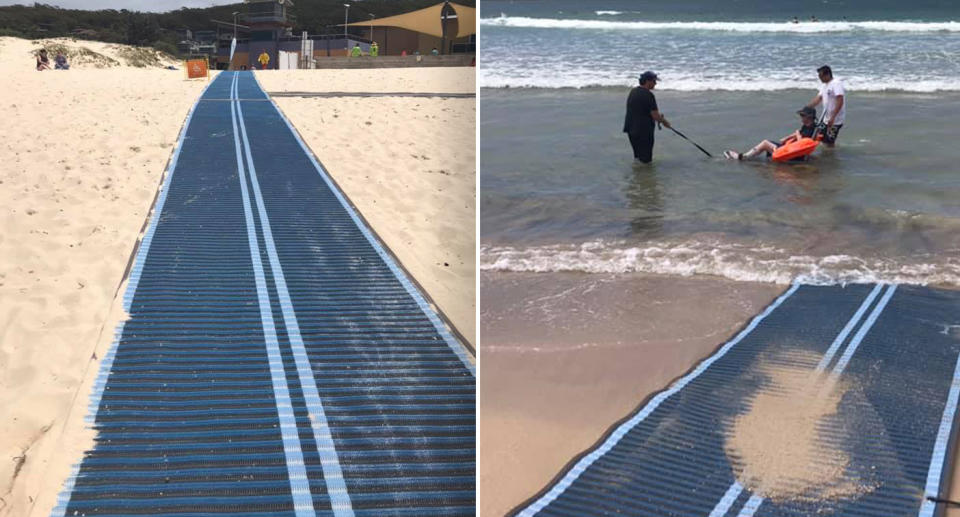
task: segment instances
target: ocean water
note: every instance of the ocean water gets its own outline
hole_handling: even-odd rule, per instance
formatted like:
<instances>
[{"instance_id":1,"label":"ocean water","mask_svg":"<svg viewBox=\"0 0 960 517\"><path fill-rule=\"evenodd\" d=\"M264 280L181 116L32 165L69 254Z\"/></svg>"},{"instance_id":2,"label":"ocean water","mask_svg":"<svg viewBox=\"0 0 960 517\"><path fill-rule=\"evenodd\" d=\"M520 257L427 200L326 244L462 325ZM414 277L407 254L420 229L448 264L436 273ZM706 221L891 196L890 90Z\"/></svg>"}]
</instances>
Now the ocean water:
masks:
<instances>
[{"instance_id":1,"label":"ocean water","mask_svg":"<svg viewBox=\"0 0 960 517\"><path fill-rule=\"evenodd\" d=\"M852 89L860 91L906 91L927 92L960 89L960 2L824 1L804 4L782 1L680 1L676 2L609 0L587 3L567 0L513 1L487 0L481 6L481 87L544 87L632 86L642 70L656 70L663 80L659 88L686 91L714 90L755 91L811 87L817 84L816 67L829 63ZM793 15L805 21L792 24ZM810 16L818 16L819 22L808 22Z\"/></svg>"},{"instance_id":2,"label":"ocean water","mask_svg":"<svg viewBox=\"0 0 960 517\"><path fill-rule=\"evenodd\" d=\"M480 82L481 184L481 270L496 272L656 273L670 275L710 275L745 281L839 283L884 281L960 287L960 10L960 4L912 2L912 10L891 2L821 2L803 12L786 2L638 2L504 1L485 0L482 4ZM814 69L827 62L847 85L848 116L836 149L818 151L811 161L800 164L742 163L718 158L724 149L746 150L762 139L785 136L799 125L794 112L814 96L818 83ZM655 69L663 78L655 91L661 108L676 127L716 156L709 158L669 130L658 131L653 165L634 165L622 125L626 97L640 71ZM788 18L813 15L822 21L793 24Z\"/></svg>"}]
</instances>

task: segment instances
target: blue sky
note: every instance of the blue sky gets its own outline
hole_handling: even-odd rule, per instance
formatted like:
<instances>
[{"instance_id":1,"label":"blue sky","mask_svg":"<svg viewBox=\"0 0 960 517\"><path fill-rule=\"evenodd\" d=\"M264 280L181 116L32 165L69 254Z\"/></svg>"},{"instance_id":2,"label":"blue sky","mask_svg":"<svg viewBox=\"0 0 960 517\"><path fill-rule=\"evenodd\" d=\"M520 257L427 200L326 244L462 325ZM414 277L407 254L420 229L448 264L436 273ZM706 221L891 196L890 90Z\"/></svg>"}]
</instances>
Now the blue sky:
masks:
<instances>
[{"instance_id":1,"label":"blue sky","mask_svg":"<svg viewBox=\"0 0 960 517\"><path fill-rule=\"evenodd\" d=\"M174 10L184 7L200 8L235 3L240 3L240 0L43 0L39 2L48 5L52 5L67 9L97 10L104 9L125 9L133 11L145 11L160 12ZM33 5L34 1L18 0L0 0L0 6L20 5Z\"/></svg>"}]
</instances>

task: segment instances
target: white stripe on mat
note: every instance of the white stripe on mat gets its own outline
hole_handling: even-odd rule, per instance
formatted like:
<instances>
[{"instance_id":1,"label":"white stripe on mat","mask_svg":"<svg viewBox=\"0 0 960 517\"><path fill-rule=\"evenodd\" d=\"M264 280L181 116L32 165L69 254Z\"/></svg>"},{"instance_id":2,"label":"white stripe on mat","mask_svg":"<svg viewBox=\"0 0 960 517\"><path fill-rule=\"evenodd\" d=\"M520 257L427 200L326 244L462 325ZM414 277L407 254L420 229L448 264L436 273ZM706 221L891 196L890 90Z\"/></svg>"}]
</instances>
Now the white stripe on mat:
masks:
<instances>
[{"instance_id":1,"label":"white stripe on mat","mask_svg":"<svg viewBox=\"0 0 960 517\"><path fill-rule=\"evenodd\" d=\"M353 517L354 513L328 422L302 338L299 326L279 259L258 180L244 121L241 103L236 104L247 163L267 253L287 332L319 454L324 477L333 510L336 517Z\"/></svg>"},{"instance_id":2,"label":"white stripe on mat","mask_svg":"<svg viewBox=\"0 0 960 517\"><path fill-rule=\"evenodd\" d=\"M939 427L935 443L925 486L924 500L919 513L919 517L932 517L936 509L936 504L925 497L939 497L941 478L946 462L950 437L957 409L958 399L960 399L960 354L955 367L953 379Z\"/></svg>"},{"instance_id":3,"label":"white stripe on mat","mask_svg":"<svg viewBox=\"0 0 960 517\"><path fill-rule=\"evenodd\" d=\"M236 103L231 101L231 110L237 161L249 247L253 264L258 300L276 403L282 440L295 514L299 517L315 516L315 512L301 448L298 430L290 396L271 307L268 290L255 231L254 221L246 182L237 121ZM231 95L235 95L238 74L234 73Z\"/></svg>"}]
</instances>

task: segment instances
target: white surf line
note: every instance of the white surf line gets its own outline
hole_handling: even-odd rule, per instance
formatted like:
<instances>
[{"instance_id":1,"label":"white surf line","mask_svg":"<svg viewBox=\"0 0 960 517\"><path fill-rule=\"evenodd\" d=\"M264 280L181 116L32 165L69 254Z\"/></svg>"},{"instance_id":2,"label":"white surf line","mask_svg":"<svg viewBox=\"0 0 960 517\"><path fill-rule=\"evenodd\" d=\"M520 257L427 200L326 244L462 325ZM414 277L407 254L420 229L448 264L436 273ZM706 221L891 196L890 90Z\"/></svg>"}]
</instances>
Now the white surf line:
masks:
<instances>
[{"instance_id":1,"label":"white surf line","mask_svg":"<svg viewBox=\"0 0 960 517\"><path fill-rule=\"evenodd\" d=\"M321 461L324 478L335 517L353 517L354 513L341 468L337 452L300 331L298 322L291 300L274 241L270 224L259 185L245 125L241 103L237 101L236 106L247 164L247 170L250 176L264 240L286 328L314 435Z\"/></svg>"},{"instance_id":2,"label":"white surf line","mask_svg":"<svg viewBox=\"0 0 960 517\"><path fill-rule=\"evenodd\" d=\"M450 333L446 326L439 318L434 310L424 298L417 287L410 280L366 225L340 190L317 160L288 119L279 108L274 100L270 98L271 104L277 112L314 166L320 176L362 233L401 284L414 300L450 348L475 378L477 371L472 360L464 350L464 346ZM254 78L261 90L263 89L254 73Z\"/></svg>"},{"instance_id":3,"label":"white surf line","mask_svg":"<svg viewBox=\"0 0 960 517\"><path fill-rule=\"evenodd\" d=\"M650 415L655 409L667 399L700 375L715 362L725 355L734 346L744 338L766 317L799 288L800 284L795 283L760 314L755 317L736 337L725 344L713 355L703 361L690 373L678 380L668 389L654 396L646 406L630 419L622 424L598 447L583 457L544 495L516 515L520 517L532 517L562 494L586 469L610 450L628 433L637 425Z\"/></svg>"},{"instance_id":4,"label":"white surf line","mask_svg":"<svg viewBox=\"0 0 960 517\"><path fill-rule=\"evenodd\" d=\"M939 497L941 478L944 469L947 465L947 457L950 436L957 410L958 399L960 399L960 354L957 361L951 386L939 427L934 447L924 491L925 497L918 514L919 517L932 517L937 509L936 503L925 498L927 497Z\"/></svg>"},{"instance_id":5,"label":"white surf line","mask_svg":"<svg viewBox=\"0 0 960 517\"><path fill-rule=\"evenodd\" d=\"M130 308L152 240L166 197L192 117L203 96L215 81L210 81L203 89L188 113L179 134L175 150L165 172L165 178L153 209L148 226L132 264L128 284L122 300L123 309L129 313ZM84 418L85 423L92 425L95 420L120 339L126 322L120 322L115 329L113 341L106 352L98 370L91 393L88 408L88 413ZM72 473L65 481L62 489L57 496L57 503L51 512L51 517L64 517L80 468L80 463L72 466Z\"/></svg>"},{"instance_id":6,"label":"white surf line","mask_svg":"<svg viewBox=\"0 0 960 517\"><path fill-rule=\"evenodd\" d=\"M245 178L241 146L237 123L236 103L231 103L231 112L237 161L249 247L253 265L262 324L279 420L282 440L295 514L299 517L315 516L315 512L301 448L299 435L291 400L273 318L266 281L256 236L253 216ZM233 95L238 80L235 72L230 94Z\"/></svg>"},{"instance_id":7,"label":"white surf line","mask_svg":"<svg viewBox=\"0 0 960 517\"><path fill-rule=\"evenodd\" d=\"M845 351L829 375L835 379L839 377L858 348L863 339L875 323L893 295L897 288L896 283L888 286L884 295L871 312L861 327L847 346ZM753 494L737 517L752 517L762 504L765 499ZM868 301L875 297L876 288L864 303L868 305ZM862 315L862 311L858 310L856 313ZM862 310L865 305L861 305ZM882 287L881 283L878 287Z\"/></svg>"}]
</instances>

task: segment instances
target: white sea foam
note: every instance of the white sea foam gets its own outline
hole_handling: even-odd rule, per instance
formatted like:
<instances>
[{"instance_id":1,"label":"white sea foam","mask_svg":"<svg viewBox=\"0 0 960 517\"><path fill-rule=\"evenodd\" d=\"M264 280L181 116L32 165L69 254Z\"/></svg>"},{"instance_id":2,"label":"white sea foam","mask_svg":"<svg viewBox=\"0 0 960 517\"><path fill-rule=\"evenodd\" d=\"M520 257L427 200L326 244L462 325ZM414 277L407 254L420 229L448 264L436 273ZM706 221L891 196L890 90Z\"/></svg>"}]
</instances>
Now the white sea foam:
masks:
<instances>
[{"instance_id":1,"label":"white sea foam","mask_svg":"<svg viewBox=\"0 0 960 517\"><path fill-rule=\"evenodd\" d=\"M696 242L666 243L648 243L641 247L629 246L622 242L593 241L579 245L559 245L525 248L503 247L485 247L481 248L480 269L486 271L525 272L566 272L618 274L627 273L647 273L683 276L702 275L717 276L739 281L761 282L784 284L796 281L812 284L837 284L887 282L904 284L960 286L960 259L942 259L909 263L898 262L890 259L867 259L844 254L821 256L797 254L775 247Z\"/></svg>"},{"instance_id":2,"label":"white sea foam","mask_svg":"<svg viewBox=\"0 0 960 517\"><path fill-rule=\"evenodd\" d=\"M916 33L947 32L960 32L960 22L951 21L947 22L864 21L853 22L843 21L826 21L793 23L788 21L780 22L660 22L538 18L515 16L507 16L502 13L500 17L481 18L481 25L521 28L610 30L680 30L742 32L766 32L814 33L868 31ZM597 15L620 13L615 11L596 11Z\"/></svg>"},{"instance_id":3,"label":"white sea foam","mask_svg":"<svg viewBox=\"0 0 960 517\"><path fill-rule=\"evenodd\" d=\"M599 16L610 15L619 15L624 13L621 11L609 10L598 10L594 13Z\"/></svg>"},{"instance_id":4,"label":"white sea foam","mask_svg":"<svg viewBox=\"0 0 960 517\"><path fill-rule=\"evenodd\" d=\"M590 70L578 68L556 69L518 68L500 65L480 69L480 86L484 88L537 88L550 89L563 88L632 87L636 85L636 74L606 70ZM815 90L819 84L815 79L796 77L773 78L761 75L752 78L746 72L735 78L694 76L683 72L660 71L661 80L657 86L657 90L678 91L778 91L794 89ZM851 91L864 92L901 92L928 93L960 91L960 78L948 78L918 79L914 77L894 77L886 74L882 77L852 77L843 79L846 88Z\"/></svg>"}]
</instances>

